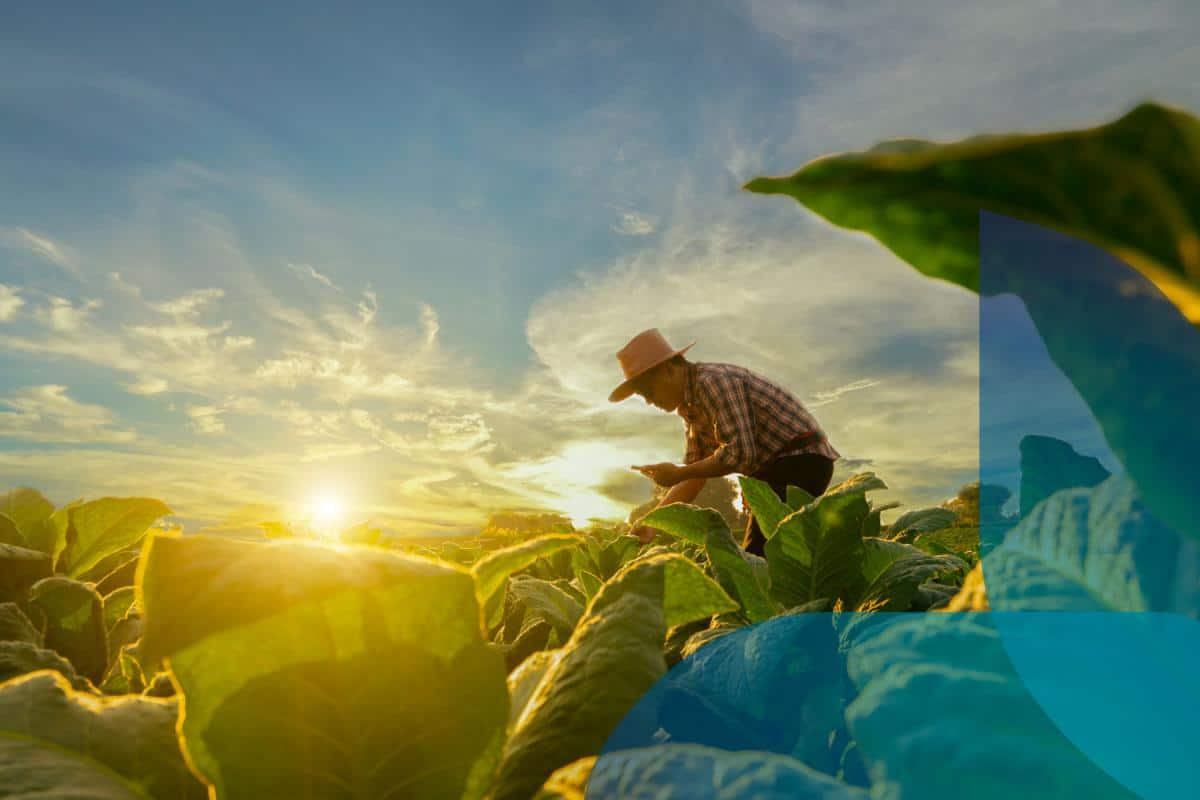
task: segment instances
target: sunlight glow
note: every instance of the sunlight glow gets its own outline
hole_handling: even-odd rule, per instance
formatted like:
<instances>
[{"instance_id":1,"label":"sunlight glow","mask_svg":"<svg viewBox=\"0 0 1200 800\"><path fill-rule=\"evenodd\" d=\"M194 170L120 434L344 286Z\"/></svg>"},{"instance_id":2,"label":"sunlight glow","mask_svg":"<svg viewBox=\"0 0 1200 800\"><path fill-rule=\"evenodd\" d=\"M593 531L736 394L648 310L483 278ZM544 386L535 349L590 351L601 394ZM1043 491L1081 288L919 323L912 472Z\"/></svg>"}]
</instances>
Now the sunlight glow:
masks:
<instances>
[{"instance_id":1,"label":"sunlight glow","mask_svg":"<svg viewBox=\"0 0 1200 800\"><path fill-rule=\"evenodd\" d=\"M345 518L345 510L344 505L340 498L331 494L323 494L316 497L310 502L308 510L313 526L321 533L326 534L335 532L339 525L343 523Z\"/></svg>"}]
</instances>

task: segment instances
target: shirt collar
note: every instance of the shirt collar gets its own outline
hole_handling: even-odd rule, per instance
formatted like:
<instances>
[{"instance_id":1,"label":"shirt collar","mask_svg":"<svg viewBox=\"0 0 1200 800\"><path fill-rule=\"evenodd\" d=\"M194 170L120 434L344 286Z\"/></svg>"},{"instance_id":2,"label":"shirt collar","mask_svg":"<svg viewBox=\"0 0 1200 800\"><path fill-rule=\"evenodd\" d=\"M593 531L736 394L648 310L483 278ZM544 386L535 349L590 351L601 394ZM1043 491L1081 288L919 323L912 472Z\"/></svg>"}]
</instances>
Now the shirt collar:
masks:
<instances>
[{"instance_id":1,"label":"shirt collar","mask_svg":"<svg viewBox=\"0 0 1200 800\"><path fill-rule=\"evenodd\" d=\"M684 390L683 403L685 410L689 411L694 407L696 400L696 392L695 385L698 369L696 363L688 362L686 366L686 377Z\"/></svg>"}]
</instances>

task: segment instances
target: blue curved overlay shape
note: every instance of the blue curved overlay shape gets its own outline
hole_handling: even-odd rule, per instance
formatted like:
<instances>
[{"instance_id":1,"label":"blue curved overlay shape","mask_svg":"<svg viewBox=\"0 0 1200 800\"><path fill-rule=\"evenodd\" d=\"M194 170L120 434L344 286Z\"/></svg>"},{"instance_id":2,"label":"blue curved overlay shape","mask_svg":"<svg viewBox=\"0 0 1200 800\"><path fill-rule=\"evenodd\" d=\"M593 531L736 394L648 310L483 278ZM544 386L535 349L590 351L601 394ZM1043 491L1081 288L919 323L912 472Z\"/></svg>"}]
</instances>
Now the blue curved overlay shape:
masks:
<instances>
[{"instance_id":1,"label":"blue curved overlay shape","mask_svg":"<svg viewBox=\"0 0 1200 800\"><path fill-rule=\"evenodd\" d=\"M981 508L982 568L992 612L812 613L785 615L726 634L673 668L640 700L610 737L593 768L587 798L1021 798L1200 798L1200 550L1196 531L1178 529L1191 512L1174 485L1146 486L1157 465L1146 456L1157 452L1174 467L1200 457L1198 334L1146 279L1106 252L1070 237L1004 217L981 216L980 481L1013 499L990 516ZM1149 446L1113 452L1108 439L1144 431ZM1130 470L1118 456L1143 459Z\"/></svg>"}]
</instances>

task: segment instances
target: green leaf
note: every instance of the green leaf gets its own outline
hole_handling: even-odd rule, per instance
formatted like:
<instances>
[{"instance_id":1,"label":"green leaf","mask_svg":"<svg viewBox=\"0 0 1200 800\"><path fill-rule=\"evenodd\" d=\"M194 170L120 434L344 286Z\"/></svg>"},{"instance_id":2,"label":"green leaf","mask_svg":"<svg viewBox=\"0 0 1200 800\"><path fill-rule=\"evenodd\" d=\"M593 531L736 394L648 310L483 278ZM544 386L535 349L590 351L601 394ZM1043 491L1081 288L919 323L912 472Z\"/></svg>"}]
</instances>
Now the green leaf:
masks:
<instances>
[{"instance_id":1,"label":"green leaf","mask_svg":"<svg viewBox=\"0 0 1200 800\"><path fill-rule=\"evenodd\" d=\"M10 602L0 603L0 641L11 641L26 642L41 647L44 641L41 634L17 604Z\"/></svg>"},{"instance_id":2,"label":"green leaf","mask_svg":"<svg viewBox=\"0 0 1200 800\"><path fill-rule=\"evenodd\" d=\"M106 630L111 631L118 621L135 605L135 592L133 586L129 586L116 590L103 598L103 613Z\"/></svg>"},{"instance_id":3,"label":"green leaf","mask_svg":"<svg viewBox=\"0 0 1200 800\"><path fill-rule=\"evenodd\" d=\"M903 611L910 610L921 584L938 575L951 571L966 571L966 564L954 556L931 556L917 550L918 555L901 557L893 561L865 588L854 609L859 612L882 611Z\"/></svg>"},{"instance_id":4,"label":"green leaf","mask_svg":"<svg viewBox=\"0 0 1200 800\"><path fill-rule=\"evenodd\" d=\"M11 518L4 514L0 513L0 544L5 544L20 547L26 547L27 545L24 537L17 525Z\"/></svg>"},{"instance_id":5,"label":"green leaf","mask_svg":"<svg viewBox=\"0 0 1200 800\"><path fill-rule=\"evenodd\" d=\"M771 583L770 593L774 600L784 607L793 607L820 598L840 598L847 601L857 596L865 582L861 574L861 563L864 553L861 529L869 510L862 492L844 492L839 494L822 496L809 506L792 514L781 523L775 537L768 541L765 550Z\"/></svg>"},{"instance_id":6,"label":"green leaf","mask_svg":"<svg viewBox=\"0 0 1200 800\"><path fill-rule=\"evenodd\" d=\"M768 540L773 537L780 522L795 510L781 500L766 482L747 476L739 476L739 482L745 504L759 524L760 529Z\"/></svg>"},{"instance_id":7,"label":"green leaf","mask_svg":"<svg viewBox=\"0 0 1200 800\"><path fill-rule=\"evenodd\" d=\"M788 506L794 510L799 510L813 501L815 497L802 488L797 486L787 486L786 491L786 501Z\"/></svg>"},{"instance_id":8,"label":"green leaf","mask_svg":"<svg viewBox=\"0 0 1200 800\"><path fill-rule=\"evenodd\" d=\"M79 676L72 664L56 652L26 641L0 641L0 685L11 679L41 670L52 670L61 674L71 686L82 691L95 689L86 678Z\"/></svg>"},{"instance_id":9,"label":"green leaf","mask_svg":"<svg viewBox=\"0 0 1200 800\"><path fill-rule=\"evenodd\" d=\"M643 519L643 523L704 546L715 575L722 588L736 599L751 622L759 622L778 613L779 609L771 600L744 553L734 540L723 517L715 510L679 503L675 503L657 508Z\"/></svg>"},{"instance_id":10,"label":"green leaf","mask_svg":"<svg viewBox=\"0 0 1200 800\"><path fill-rule=\"evenodd\" d=\"M1093 611L1172 612L1193 616L1200 612L1200 544L1168 527L1148 512L1137 487L1127 475L1114 475L1093 489L1080 488L1061 490L1048 497L1006 534L1005 539L982 560L988 599L994 611L1048 610Z\"/></svg>"},{"instance_id":11,"label":"green leaf","mask_svg":"<svg viewBox=\"0 0 1200 800\"><path fill-rule=\"evenodd\" d=\"M745 186L752 192L788 194L838 226L869 232L920 272L978 291L978 213L980 208L1062 231L1117 253L1152 281L1194 321L1200 321L1200 242L1197 238L1194 211L1200 204L1200 120L1186 112L1147 102L1110 124L1084 130L1038 135L983 136L947 145L912 141L903 150L890 147L814 161L789 178L758 178Z\"/></svg>"},{"instance_id":12,"label":"green leaf","mask_svg":"<svg viewBox=\"0 0 1200 800\"><path fill-rule=\"evenodd\" d=\"M551 582L527 576L516 576L510 580L510 590L515 597L525 604L530 614L549 623L564 640L568 638L583 614L583 605L562 589Z\"/></svg>"},{"instance_id":13,"label":"green leaf","mask_svg":"<svg viewBox=\"0 0 1200 800\"><path fill-rule=\"evenodd\" d=\"M578 573L578 577L581 583L589 600L593 598L603 584L603 582L599 577L588 571L585 570Z\"/></svg>"},{"instance_id":14,"label":"green leaf","mask_svg":"<svg viewBox=\"0 0 1200 800\"><path fill-rule=\"evenodd\" d=\"M508 676L507 681L510 697L509 729L514 729L525 711L534 692L547 671L561 659L563 650L559 649L539 651L530 655Z\"/></svg>"},{"instance_id":15,"label":"green leaf","mask_svg":"<svg viewBox=\"0 0 1200 800\"><path fill-rule=\"evenodd\" d=\"M51 575L53 570L49 556L37 550L0 543L0 601L8 601L23 602L26 598L29 587L38 581Z\"/></svg>"},{"instance_id":16,"label":"green leaf","mask_svg":"<svg viewBox=\"0 0 1200 800\"><path fill-rule=\"evenodd\" d=\"M981 209L1063 232L1106 249L1153 282L1193 325L1200 324L1200 180L1200 121L1190 113L1147 102L1112 123L1090 129L1039 135L988 136L947 145L913 143L903 151L882 150L818 160L788 179L757 179L745 187L753 191L787 193L837 225L869 232L921 272L979 291L979 219ZM1056 287L1040 282L1020 295L1051 356L1087 402L1115 456L1141 486L1154 513L1188 535L1200 535L1200 518L1194 502L1200 488L1191 460L1195 447L1162 447L1159 438L1178 435L1178 426L1147 436L1146 424L1130 425L1130 419L1153 419L1147 397L1169 404L1179 395L1160 373L1160 386L1133 393L1123 390L1145 358L1139 351L1146 340L1126 334L1117 342L1071 334L1096 304L1079 302L1072 286ZM1195 358L1181 349L1174 375L1195 374Z\"/></svg>"},{"instance_id":17,"label":"green leaf","mask_svg":"<svg viewBox=\"0 0 1200 800\"><path fill-rule=\"evenodd\" d=\"M484 607L492 596L501 590L511 575L531 565L539 558L552 554L568 547L581 545L582 541L580 536L559 534L540 536L515 546L494 551L475 563L472 569L477 585L477 595L480 606Z\"/></svg>"},{"instance_id":18,"label":"green leaf","mask_svg":"<svg viewBox=\"0 0 1200 800\"><path fill-rule=\"evenodd\" d=\"M765 752L733 752L697 744L667 744L658 746L605 753L594 761L587 784L587 796L597 798L653 798L657 800L692 800L696 798L769 798L798 797L826 800L866 800L869 796L865 790L846 784L787 755Z\"/></svg>"},{"instance_id":19,"label":"green leaf","mask_svg":"<svg viewBox=\"0 0 1200 800\"><path fill-rule=\"evenodd\" d=\"M107 636L101 598L91 585L60 576L43 579L30 588L30 602L42 611L46 618L45 645L69 659L79 672L96 683L100 683L108 664Z\"/></svg>"},{"instance_id":20,"label":"green leaf","mask_svg":"<svg viewBox=\"0 0 1200 800\"><path fill-rule=\"evenodd\" d=\"M53 561L57 562L59 556L66 545L70 526L70 512L81 504L82 500L76 500L56 510L49 516L32 523L23 531L29 547L50 555Z\"/></svg>"},{"instance_id":21,"label":"green leaf","mask_svg":"<svg viewBox=\"0 0 1200 800\"><path fill-rule=\"evenodd\" d=\"M108 556L138 542L156 520L173 512L160 501L148 498L124 498L106 497L80 505L70 510L70 526L73 533L62 552L65 571L71 577L79 576Z\"/></svg>"},{"instance_id":22,"label":"green leaf","mask_svg":"<svg viewBox=\"0 0 1200 800\"><path fill-rule=\"evenodd\" d=\"M871 472L864 472L853 475L840 483L826 490L818 500L856 493L863 494L869 491L884 490L888 488L884 481Z\"/></svg>"},{"instance_id":23,"label":"green leaf","mask_svg":"<svg viewBox=\"0 0 1200 800\"><path fill-rule=\"evenodd\" d=\"M208 796L204 786L190 773L182 757L175 734L177 702L139 697L105 698L75 693L59 673L42 671L0 686L0 784L8 797L95 798L99 800L142 800L146 798L202 800Z\"/></svg>"},{"instance_id":24,"label":"green leaf","mask_svg":"<svg viewBox=\"0 0 1200 800\"><path fill-rule=\"evenodd\" d=\"M0 495L0 513L13 522L24 538L24 542L10 542L14 544L33 547L28 535L36 524L50 517L54 511L54 505L36 490L28 487L19 487Z\"/></svg>"},{"instance_id":25,"label":"green leaf","mask_svg":"<svg viewBox=\"0 0 1200 800\"><path fill-rule=\"evenodd\" d=\"M483 642L475 581L462 567L376 548L347 548L291 538L260 543L194 535L183 537L153 536L146 542L138 592L145 615L145 632L139 648L143 665L165 659L186 700L187 713L180 726L190 761L221 798L302 797L481 797L501 746L509 708L502 658Z\"/></svg>"},{"instance_id":26,"label":"green leaf","mask_svg":"<svg viewBox=\"0 0 1200 800\"><path fill-rule=\"evenodd\" d=\"M132 645L127 644L122 646L113 661L100 687L101 691L106 694L139 694L145 690L145 678L139 663L132 652Z\"/></svg>"},{"instance_id":27,"label":"green leaf","mask_svg":"<svg viewBox=\"0 0 1200 800\"><path fill-rule=\"evenodd\" d=\"M526 800L557 769L583 757L597 753L624 715L667 669L661 649L668 625L712 615L721 606L711 601L720 589L689 560L676 554L662 554L630 562L607 583L595 597L558 658L543 674L506 744L500 769L491 797L495 800Z\"/></svg>"},{"instance_id":28,"label":"green leaf","mask_svg":"<svg viewBox=\"0 0 1200 800\"><path fill-rule=\"evenodd\" d=\"M911 539L917 535L941 529L951 525L955 522L957 515L951 510L938 507L931 507L906 512L898 517L889 527L888 534L889 538Z\"/></svg>"}]
</instances>

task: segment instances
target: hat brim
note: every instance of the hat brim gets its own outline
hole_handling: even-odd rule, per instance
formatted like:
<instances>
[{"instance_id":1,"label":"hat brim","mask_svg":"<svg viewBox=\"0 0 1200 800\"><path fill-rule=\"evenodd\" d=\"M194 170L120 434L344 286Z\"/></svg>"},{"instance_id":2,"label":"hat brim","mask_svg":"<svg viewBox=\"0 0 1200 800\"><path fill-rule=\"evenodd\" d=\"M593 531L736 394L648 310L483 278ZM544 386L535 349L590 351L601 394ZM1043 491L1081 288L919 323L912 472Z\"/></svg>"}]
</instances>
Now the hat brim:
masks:
<instances>
[{"instance_id":1,"label":"hat brim","mask_svg":"<svg viewBox=\"0 0 1200 800\"><path fill-rule=\"evenodd\" d=\"M608 398L610 402L619 402L626 399L634 393L633 383L641 376L658 366L675 357L685 353L695 345L697 341L693 341L681 349L669 354L645 367L637 373L629 377L614 389Z\"/></svg>"}]
</instances>

